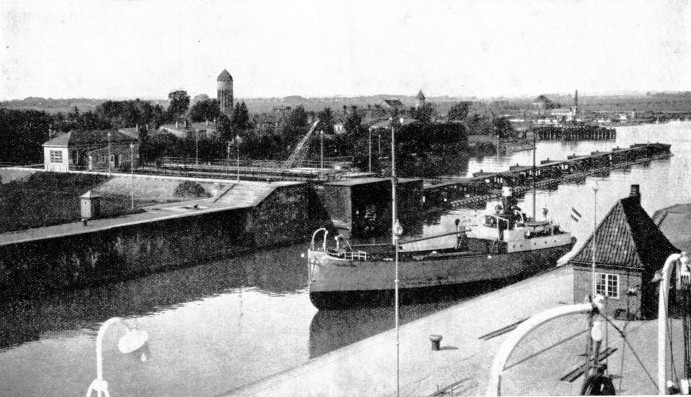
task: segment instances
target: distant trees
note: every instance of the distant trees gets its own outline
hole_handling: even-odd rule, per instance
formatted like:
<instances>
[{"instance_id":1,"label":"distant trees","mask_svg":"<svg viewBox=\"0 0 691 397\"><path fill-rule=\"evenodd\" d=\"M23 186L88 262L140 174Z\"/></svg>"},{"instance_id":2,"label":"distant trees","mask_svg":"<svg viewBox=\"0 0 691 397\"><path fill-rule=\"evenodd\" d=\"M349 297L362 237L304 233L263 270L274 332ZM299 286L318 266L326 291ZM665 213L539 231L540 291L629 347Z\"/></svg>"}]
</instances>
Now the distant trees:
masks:
<instances>
[{"instance_id":1,"label":"distant trees","mask_svg":"<svg viewBox=\"0 0 691 397\"><path fill-rule=\"evenodd\" d=\"M244 102L240 102L234 107L233 112L232 125L236 132L240 132L248 130L251 127L249 113L246 105Z\"/></svg>"},{"instance_id":2,"label":"distant trees","mask_svg":"<svg viewBox=\"0 0 691 397\"><path fill-rule=\"evenodd\" d=\"M321 111L317 113L317 117L320 121L319 129L326 134L332 135L334 132L334 120L333 113L328 106Z\"/></svg>"},{"instance_id":3,"label":"distant trees","mask_svg":"<svg viewBox=\"0 0 691 397\"><path fill-rule=\"evenodd\" d=\"M179 118L185 114L189 107L190 102L190 98L186 91L182 90L178 90L169 93L168 97L170 102L169 101L168 113L172 119Z\"/></svg>"},{"instance_id":4,"label":"distant trees","mask_svg":"<svg viewBox=\"0 0 691 397\"><path fill-rule=\"evenodd\" d=\"M448 113L448 120L453 121L464 121L468 115L470 108L470 102L459 102L454 104L451 108Z\"/></svg>"},{"instance_id":5,"label":"distant trees","mask_svg":"<svg viewBox=\"0 0 691 397\"><path fill-rule=\"evenodd\" d=\"M218 119L220 113L219 102L215 99L210 99L208 98L197 101L190 109L189 116L193 122L203 122L208 120L211 121Z\"/></svg>"},{"instance_id":6,"label":"distant trees","mask_svg":"<svg viewBox=\"0 0 691 397\"><path fill-rule=\"evenodd\" d=\"M493 122L494 126L494 133L502 139L513 138L515 137L516 133L514 129L509 121L506 117L498 117L500 118L495 118Z\"/></svg>"},{"instance_id":7,"label":"distant trees","mask_svg":"<svg viewBox=\"0 0 691 397\"><path fill-rule=\"evenodd\" d=\"M49 140L49 136L48 132L55 118L43 111L29 110L12 110L0 108L0 139L3 143L0 146L0 163L26 164L43 162L43 155L42 144Z\"/></svg>"},{"instance_id":8,"label":"distant trees","mask_svg":"<svg viewBox=\"0 0 691 397\"><path fill-rule=\"evenodd\" d=\"M95 113L100 118L107 121L115 128L123 128L132 127L136 125L142 126L149 125L153 128L160 126L166 119L163 109L160 105L153 105L147 101L141 101L139 98L134 100L116 101L106 101L96 107Z\"/></svg>"},{"instance_id":9,"label":"distant trees","mask_svg":"<svg viewBox=\"0 0 691 397\"><path fill-rule=\"evenodd\" d=\"M353 111L348 113L345 119L344 126L345 133L350 135L353 134L358 134L362 124L362 117L355 111Z\"/></svg>"},{"instance_id":10,"label":"distant trees","mask_svg":"<svg viewBox=\"0 0 691 397\"><path fill-rule=\"evenodd\" d=\"M436 110L433 104L429 103L425 103L424 105L418 108L411 108L410 113L411 117L422 123L428 123L432 121L433 117L436 113Z\"/></svg>"}]
</instances>

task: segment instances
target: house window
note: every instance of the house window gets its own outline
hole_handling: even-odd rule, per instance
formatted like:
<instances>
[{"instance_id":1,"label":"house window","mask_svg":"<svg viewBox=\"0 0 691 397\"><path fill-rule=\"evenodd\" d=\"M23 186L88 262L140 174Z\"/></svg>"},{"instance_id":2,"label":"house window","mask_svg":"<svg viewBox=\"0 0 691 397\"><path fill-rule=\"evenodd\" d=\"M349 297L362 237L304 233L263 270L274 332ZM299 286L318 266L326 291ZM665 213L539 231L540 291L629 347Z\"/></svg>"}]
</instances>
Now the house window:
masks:
<instances>
[{"instance_id":1,"label":"house window","mask_svg":"<svg viewBox=\"0 0 691 397\"><path fill-rule=\"evenodd\" d=\"M62 163L63 161L63 152L59 150L50 150L50 162L53 163Z\"/></svg>"},{"instance_id":2,"label":"house window","mask_svg":"<svg viewBox=\"0 0 691 397\"><path fill-rule=\"evenodd\" d=\"M597 282L596 287L596 293L600 294L606 297L617 299L619 299L619 274L612 274L596 273L596 278Z\"/></svg>"}]
</instances>

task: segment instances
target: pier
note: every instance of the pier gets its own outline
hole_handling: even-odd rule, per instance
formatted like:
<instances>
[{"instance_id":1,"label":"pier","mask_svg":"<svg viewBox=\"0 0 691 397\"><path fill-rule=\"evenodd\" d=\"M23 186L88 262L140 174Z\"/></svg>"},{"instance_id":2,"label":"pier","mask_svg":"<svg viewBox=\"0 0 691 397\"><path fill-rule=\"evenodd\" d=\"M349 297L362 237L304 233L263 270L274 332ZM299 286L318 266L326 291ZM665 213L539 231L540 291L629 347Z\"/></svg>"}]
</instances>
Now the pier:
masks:
<instances>
[{"instance_id":1,"label":"pier","mask_svg":"<svg viewBox=\"0 0 691 397\"><path fill-rule=\"evenodd\" d=\"M509 333L520 322L539 312L573 302L573 267L565 266L456 305L400 327L400 396L467 396L484 394L495 354ZM221 395L226 396L310 396L347 395L396 396L396 332L392 329L313 359L302 365ZM579 395L583 380L578 371L583 363L582 353L587 330L586 316L572 316L545 325L542 330L522 342L522 348L516 350L504 374L503 393L509 395ZM639 364L616 331L610 328L608 356L610 373L622 376L622 389L616 380L617 394L656 394L657 389L645 372L655 370L657 356L654 343L657 327L656 321L634 321L624 328L624 321L616 320L614 324L627 330L627 338L638 354ZM681 320L672 320L676 353L681 354ZM442 335L439 351L432 349L431 335ZM676 364L678 370L683 366L678 360Z\"/></svg>"},{"instance_id":2,"label":"pier","mask_svg":"<svg viewBox=\"0 0 691 397\"><path fill-rule=\"evenodd\" d=\"M515 164L506 171L496 172L486 172L482 171L474 173L472 177L455 179L444 183L424 186L424 203L429 207L451 208L481 204L487 200L499 197L502 186L514 186L514 192L519 193L527 191L534 186L539 187L550 186L572 180L584 179L588 175L668 157L670 156L670 145L657 143L649 144L635 144L626 149L617 147L608 152L593 152L585 154L571 154L564 160L544 159L534 166Z\"/></svg>"}]
</instances>

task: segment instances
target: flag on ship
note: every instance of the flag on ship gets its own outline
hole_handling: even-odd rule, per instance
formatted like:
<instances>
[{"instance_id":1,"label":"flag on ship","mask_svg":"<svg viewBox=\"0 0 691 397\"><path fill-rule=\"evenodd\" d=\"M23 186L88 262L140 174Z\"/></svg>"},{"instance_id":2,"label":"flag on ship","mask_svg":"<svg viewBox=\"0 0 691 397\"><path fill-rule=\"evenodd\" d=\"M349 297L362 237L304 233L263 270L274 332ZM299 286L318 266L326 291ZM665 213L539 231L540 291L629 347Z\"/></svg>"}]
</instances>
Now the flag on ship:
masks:
<instances>
[{"instance_id":1,"label":"flag on ship","mask_svg":"<svg viewBox=\"0 0 691 397\"><path fill-rule=\"evenodd\" d=\"M573 207L572 206L571 217L575 222L579 222L582 217L582 215Z\"/></svg>"}]
</instances>

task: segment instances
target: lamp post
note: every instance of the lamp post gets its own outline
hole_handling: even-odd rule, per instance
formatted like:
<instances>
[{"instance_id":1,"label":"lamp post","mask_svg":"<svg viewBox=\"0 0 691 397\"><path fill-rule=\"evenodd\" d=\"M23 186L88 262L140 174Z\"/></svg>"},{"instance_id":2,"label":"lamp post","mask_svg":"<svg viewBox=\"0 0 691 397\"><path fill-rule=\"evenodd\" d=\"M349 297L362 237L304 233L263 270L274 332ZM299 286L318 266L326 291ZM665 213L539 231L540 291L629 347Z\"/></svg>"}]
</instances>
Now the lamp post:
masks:
<instances>
[{"instance_id":1,"label":"lamp post","mask_svg":"<svg viewBox=\"0 0 691 397\"><path fill-rule=\"evenodd\" d=\"M320 137L320 174L323 174L323 141L324 131L322 130L319 131Z\"/></svg>"},{"instance_id":2,"label":"lamp post","mask_svg":"<svg viewBox=\"0 0 691 397\"><path fill-rule=\"evenodd\" d=\"M240 143L242 142L241 138L238 133L238 135L236 135L236 139L237 157L237 165L236 169L237 175L237 180L239 183L240 177L239 178L240 173L240 164L239 153Z\"/></svg>"},{"instance_id":3,"label":"lamp post","mask_svg":"<svg viewBox=\"0 0 691 397\"><path fill-rule=\"evenodd\" d=\"M399 246L398 241L403 232L403 230L398 220L396 219L393 232L395 249L395 278L394 282L395 286L395 318L396 340L396 368L397 396L400 396L400 377L399 332L399 267L398 263L399 253Z\"/></svg>"},{"instance_id":4,"label":"lamp post","mask_svg":"<svg viewBox=\"0 0 691 397\"><path fill-rule=\"evenodd\" d=\"M134 164L134 143L130 143L131 155L130 167L131 171L131 208L134 209L134 180L133 176Z\"/></svg>"},{"instance_id":5,"label":"lamp post","mask_svg":"<svg viewBox=\"0 0 691 397\"><path fill-rule=\"evenodd\" d=\"M198 166L199 153L198 148L198 129L195 129L195 149L196 159L195 164Z\"/></svg>"},{"instance_id":6,"label":"lamp post","mask_svg":"<svg viewBox=\"0 0 691 397\"><path fill-rule=\"evenodd\" d=\"M593 230L592 260L592 298L596 297L596 278L595 274L596 266L596 256L597 242L596 238L597 224L597 193L599 188L597 182L592 188L594 192L594 207Z\"/></svg>"},{"instance_id":7,"label":"lamp post","mask_svg":"<svg viewBox=\"0 0 691 397\"><path fill-rule=\"evenodd\" d=\"M107 133L108 143L108 174L110 177L111 173L111 137L112 135L110 131Z\"/></svg>"},{"instance_id":8,"label":"lamp post","mask_svg":"<svg viewBox=\"0 0 691 397\"><path fill-rule=\"evenodd\" d=\"M226 168L226 172L228 172L229 165L230 161L231 143L231 141L228 141L227 144L227 155Z\"/></svg>"},{"instance_id":9,"label":"lamp post","mask_svg":"<svg viewBox=\"0 0 691 397\"><path fill-rule=\"evenodd\" d=\"M368 145L368 149L369 161L368 172L371 173L372 171L372 130L371 126L368 130L369 134Z\"/></svg>"},{"instance_id":10,"label":"lamp post","mask_svg":"<svg viewBox=\"0 0 691 397\"><path fill-rule=\"evenodd\" d=\"M126 354L139 352L141 361L145 362L148 358L145 347L148 339L148 333L142 330L132 329L126 324L122 318L118 317L113 317L102 324L97 335L96 344L97 370L97 377L93 380L88 389L86 395L88 397L95 391L99 397L104 396L109 397L108 384L103 378L103 364L102 345L104 336L107 329L112 325L118 323L122 323L127 329L127 333L119 339L118 348L122 354Z\"/></svg>"}]
</instances>

